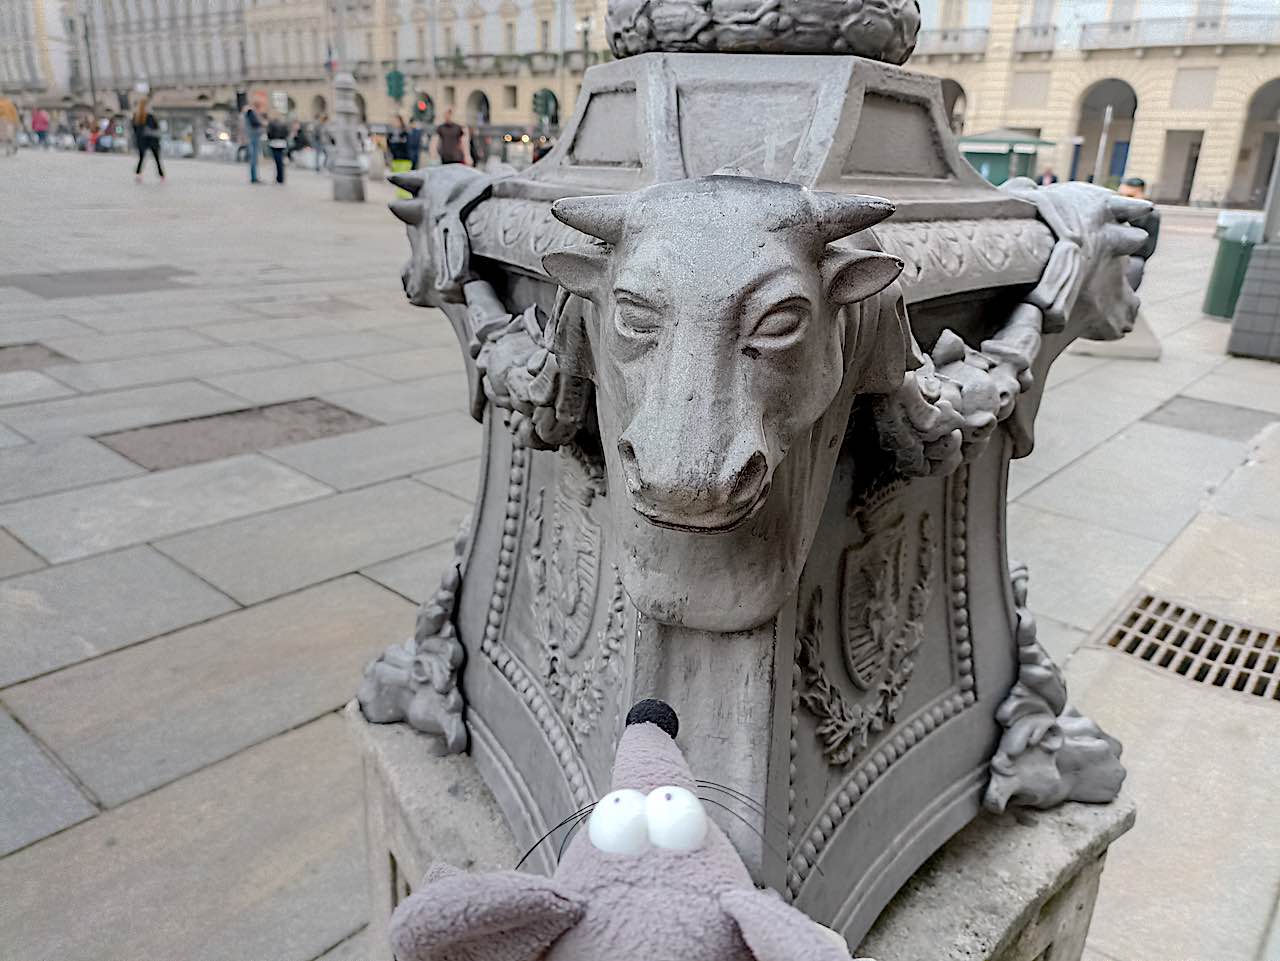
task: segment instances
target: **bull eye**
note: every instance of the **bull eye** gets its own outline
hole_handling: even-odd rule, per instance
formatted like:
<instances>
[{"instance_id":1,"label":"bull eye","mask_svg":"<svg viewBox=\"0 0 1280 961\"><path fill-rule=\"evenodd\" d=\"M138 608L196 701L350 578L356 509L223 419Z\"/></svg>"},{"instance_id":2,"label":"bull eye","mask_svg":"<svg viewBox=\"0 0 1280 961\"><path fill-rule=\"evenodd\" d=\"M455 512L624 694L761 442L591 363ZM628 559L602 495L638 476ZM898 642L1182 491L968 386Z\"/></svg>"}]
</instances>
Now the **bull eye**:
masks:
<instances>
[{"instance_id":1,"label":"bull eye","mask_svg":"<svg viewBox=\"0 0 1280 961\"><path fill-rule=\"evenodd\" d=\"M655 306L630 293L615 292L615 325L622 336L650 339L658 334L662 326L661 314Z\"/></svg>"},{"instance_id":2,"label":"bull eye","mask_svg":"<svg viewBox=\"0 0 1280 961\"><path fill-rule=\"evenodd\" d=\"M751 329L749 336L752 346L761 349L779 349L791 346L802 337L810 315L810 306L808 301L801 297L792 297L778 303L767 310L755 323Z\"/></svg>"}]
</instances>

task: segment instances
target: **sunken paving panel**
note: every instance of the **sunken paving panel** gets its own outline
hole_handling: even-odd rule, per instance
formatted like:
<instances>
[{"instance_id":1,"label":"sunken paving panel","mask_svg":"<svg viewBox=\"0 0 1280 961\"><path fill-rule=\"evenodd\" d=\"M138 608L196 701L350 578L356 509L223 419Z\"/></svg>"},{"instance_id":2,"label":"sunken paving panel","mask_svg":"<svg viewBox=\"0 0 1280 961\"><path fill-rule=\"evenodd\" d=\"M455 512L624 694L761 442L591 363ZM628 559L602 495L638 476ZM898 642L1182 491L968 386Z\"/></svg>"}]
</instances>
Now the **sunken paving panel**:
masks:
<instances>
[{"instance_id":1,"label":"sunken paving panel","mask_svg":"<svg viewBox=\"0 0 1280 961\"><path fill-rule=\"evenodd\" d=\"M0 348L0 373L25 370L33 370L56 364L75 363L73 359L65 356L41 344L19 344Z\"/></svg>"},{"instance_id":2,"label":"sunken paving panel","mask_svg":"<svg viewBox=\"0 0 1280 961\"><path fill-rule=\"evenodd\" d=\"M167 265L154 265L149 267L66 271L45 273L0 274L0 288L13 287L44 299L55 299L89 297L106 297L119 294L134 294L187 288L180 280L192 275L191 271Z\"/></svg>"},{"instance_id":3,"label":"sunken paving panel","mask_svg":"<svg viewBox=\"0 0 1280 961\"><path fill-rule=\"evenodd\" d=\"M1159 407L1145 416L1142 420L1160 425L1198 432L1240 441L1248 441L1272 422L1280 420L1280 416L1266 412L1177 394Z\"/></svg>"},{"instance_id":4,"label":"sunken paving panel","mask_svg":"<svg viewBox=\"0 0 1280 961\"><path fill-rule=\"evenodd\" d=\"M150 426L101 435L95 439L140 465L152 470L167 469L380 426L378 422L316 398L294 401L188 420Z\"/></svg>"},{"instance_id":5,"label":"sunken paving panel","mask_svg":"<svg viewBox=\"0 0 1280 961\"><path fill-rule=\"evenodd\" d=\"M1104 645L1191 680L1267 701L1280 702L1280 631L1256 627L1208 613L1156 594L1142 593L1103 639Z\"/></svg>"}]
</instances>

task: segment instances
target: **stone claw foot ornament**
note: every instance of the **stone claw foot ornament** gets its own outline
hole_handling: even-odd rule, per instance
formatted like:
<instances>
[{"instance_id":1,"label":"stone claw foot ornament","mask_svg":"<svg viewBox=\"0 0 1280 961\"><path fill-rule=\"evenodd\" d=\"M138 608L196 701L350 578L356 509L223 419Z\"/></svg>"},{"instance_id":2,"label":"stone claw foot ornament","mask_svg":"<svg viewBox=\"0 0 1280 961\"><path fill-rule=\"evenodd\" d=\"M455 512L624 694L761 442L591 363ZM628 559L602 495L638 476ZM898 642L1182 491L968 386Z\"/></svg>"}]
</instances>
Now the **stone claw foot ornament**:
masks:
<instances>
[{"instance_id":1,"label":"stone claw foot ornament","mask_svg":"<svg viewBox=\"0 0 1280 961\"><path fill-rule=\"evenodd\" d=\"M393 645L366 667L357 695L363 714L373 723L406 722L420 732L438 736L432 747L435 754L461 753L467 747L467 735L463 714L465 702L457 683L464 656L464 649L457 637L452 619L461 577L460 563L469 539L471 520L469 516L463 523L455 540L454 558L442 577L439 589L420 609L413 638L403 644Z\"/></svg>"},{"instance_id":2,"label":"stone claw foot ornament","mask_svg":"<svg viewBox=\"0 0 1280 961\"><path fill-rule=\"evenodd\" d=\"M1017 632L1019 664L1019 678L996 713L996 720L1006 728L991 764L991 778L983 802L991 812L1003 812L1009 804L1045 809L1069 800L1104 804L1116 798L1126 773L1120 762L1121 742L1103 732L1097 724L1067 705L1067 689L1061 672L1037 641L1034 620L1026 605L1027 569L1020 565L1011 572L1018 619Z\"/></svg>"}]
</instances>

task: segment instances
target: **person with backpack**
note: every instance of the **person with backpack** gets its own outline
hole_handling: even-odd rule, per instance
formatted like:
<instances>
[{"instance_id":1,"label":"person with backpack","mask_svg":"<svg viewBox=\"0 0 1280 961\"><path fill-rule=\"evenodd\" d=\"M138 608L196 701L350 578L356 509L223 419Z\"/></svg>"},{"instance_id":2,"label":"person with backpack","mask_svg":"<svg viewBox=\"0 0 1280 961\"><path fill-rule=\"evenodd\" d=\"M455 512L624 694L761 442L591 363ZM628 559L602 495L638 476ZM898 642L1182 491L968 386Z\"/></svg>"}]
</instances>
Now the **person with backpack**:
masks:
<instances>
[{"instance_id":1,"label":"person with backpack","mask_svg":"<svg viewBox=\"0 0 1280 961\"><path fill-rule=\"evenodd\" d=\"M284 119L276 116L270 116L267 123L267 133L268 145L271 151L275 165L276 173L276 182L279 186L285 183L285 169L284 165L285 157L289 144L289 127Z\"/></svg>"},{"instance_id":2,"label":"person with backpack","mask_svg":"<svg viewBox=\"0 0 1280 961\"><path fill-rule=\"evenodd\" d=\"M158 121L148 108L148 99L144 97L139 100L133 116L133 133L139 156L135 174L136 182L141 183L143 179L143 167L148 151L154 156L157 171L162 183L166 180L161 161L160 146L161 139Z\"/></svg>"}]
</instances>

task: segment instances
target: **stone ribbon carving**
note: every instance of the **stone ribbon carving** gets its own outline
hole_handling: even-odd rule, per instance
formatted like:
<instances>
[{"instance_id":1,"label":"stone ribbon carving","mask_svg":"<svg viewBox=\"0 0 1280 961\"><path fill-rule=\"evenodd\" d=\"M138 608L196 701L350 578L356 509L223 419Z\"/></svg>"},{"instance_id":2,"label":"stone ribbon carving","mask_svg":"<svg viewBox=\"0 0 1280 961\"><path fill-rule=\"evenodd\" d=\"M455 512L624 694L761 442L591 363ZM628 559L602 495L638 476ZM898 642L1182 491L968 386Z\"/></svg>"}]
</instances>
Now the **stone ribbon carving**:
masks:
<instances>
[{"instance_id":1,"label":"stone ribbon carving","mask_svg":"<svg viewBox=\"0 0 1280 961\"><path fill-rule=\"evenodd\" d=\"M1017 611L1018 680L996 712L996 720L1006 729L991 763L991 778L984 797L984 805L993 812L1003 812L1009 804L1047 809L1068 800L1104 803L1116 798L1126 774L1120 760L1122 745L1067 704L1067 690L1063 674L1037 641L1034 618L1026 606L1028 574L1025 565L1018 565L1010 572Z\"/></svg>"}]
</instances>

